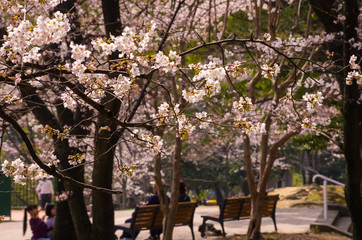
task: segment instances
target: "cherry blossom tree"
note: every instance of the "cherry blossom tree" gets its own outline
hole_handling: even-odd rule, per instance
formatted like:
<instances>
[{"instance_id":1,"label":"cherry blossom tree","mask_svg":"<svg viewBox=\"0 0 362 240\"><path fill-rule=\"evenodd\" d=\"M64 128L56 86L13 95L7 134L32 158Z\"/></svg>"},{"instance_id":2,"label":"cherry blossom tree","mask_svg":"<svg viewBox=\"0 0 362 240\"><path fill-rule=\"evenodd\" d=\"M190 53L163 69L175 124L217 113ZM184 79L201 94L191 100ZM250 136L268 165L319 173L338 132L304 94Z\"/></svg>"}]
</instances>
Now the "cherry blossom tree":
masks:
<instances>
[{"instance_id":1,"label":"cherry blossom tree","mask_svg":"<svg viewBox=\"0 0 362 240\"><path fill-rule=\"evenodd\" d=\"M218 134L229 131L236 132L241 142L252 203L251 218L248 231L248 239L260 239L262 207L268 179L280 147L295 135L314 131L331 136L324 128L336 110L334 106L322 105L331 98L339 97L337 84L329 68L333 63L331 55L325 52L325 45L341 37L336 33L326 33L313 26L312 8L303 1L196 1L143 1L95 0L81 1L36 0L18 1L1 1L0 9L4 14L1 20L4 27L1 31L3 41L0 47L1 95L0 116L4 127L13 127L26 146L33 162L30 166L20 159L2 163L2 169L18 183L29 177L36 179L51 175L59 179L59 189L63 192L56 223L53 239L114 239L114 211L111 194L120 194L121 190L112 188L113 178L122 178L124 174L146 174L136 167L150 160L126 162L128 155L145 150L153 161L154 177L158 186L161 208L164 214L163 239L171 239L177 206L183 145L203 134ZM172 166L171 198L169 203L162 183L161 163L168 160ZM360 84L361 72L358 66L359 56L352 56L349 65L352 70L347 77L347 83ZM92 189L93 222L89 222L84 201L83 188ZM295 9L296 17L291 33L282 29L283 17ZM31 139L26 129L28 122L23 119L32 119L31 130L43 140ZM252 27L245 32L238 31L244 21ZM258 175L253 172L252 164L259 161ZM229 21L240 17L243 21Z\"/></svg>"}]
</instances>

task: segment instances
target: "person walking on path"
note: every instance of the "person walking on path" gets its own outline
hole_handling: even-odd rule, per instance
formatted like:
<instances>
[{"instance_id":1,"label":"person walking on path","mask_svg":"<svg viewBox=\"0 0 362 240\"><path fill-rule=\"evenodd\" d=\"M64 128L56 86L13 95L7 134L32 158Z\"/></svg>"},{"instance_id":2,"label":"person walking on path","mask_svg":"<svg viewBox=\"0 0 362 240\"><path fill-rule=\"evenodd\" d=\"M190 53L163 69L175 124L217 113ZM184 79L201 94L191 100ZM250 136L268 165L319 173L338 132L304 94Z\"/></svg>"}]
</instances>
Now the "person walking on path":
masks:
<instances>
[{"instance_id":1,"label":"person walking on path","mask_svg":"<svg viewBox=\"0 0 362 240\"><path fill-rule=\"evenodd\" d=\"M44 177L42 181L41 179L36 189L36 193L39 197L39 192L40 194L41 208L45 210L46 204L50 204L54 198L54 194L53 185L51 180Z\"/></svg>"}]
</instances>

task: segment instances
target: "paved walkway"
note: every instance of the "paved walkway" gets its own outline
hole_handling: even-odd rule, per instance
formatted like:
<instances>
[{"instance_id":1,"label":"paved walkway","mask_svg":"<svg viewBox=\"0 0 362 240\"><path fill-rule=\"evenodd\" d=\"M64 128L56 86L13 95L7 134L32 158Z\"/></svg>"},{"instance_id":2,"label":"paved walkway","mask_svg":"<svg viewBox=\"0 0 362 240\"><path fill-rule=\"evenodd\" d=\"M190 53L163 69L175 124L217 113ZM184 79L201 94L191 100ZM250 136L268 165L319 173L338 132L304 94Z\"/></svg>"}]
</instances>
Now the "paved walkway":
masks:
<instances>
[{"instance_id":1,"label":"paved walkway","mask_svg":"<svg viewBox=\"0 0 362 240\"><path fill-rule=\"evenodd\" d=\"M300 208L298 209L276 209L276 223L277 221L278 232L285 233L293 233L308 232L310 223L314 222L321 213L323 209L308 209ZM22 237L22 223L23 211L13 211L12 217L13 221L9 222L4 222L0 224L0 239L5 240L23 240L31 238L31 231L29 227L26 235ZM219 210L217 206L199 206L196 210L194 218L194 232L197 240L202 240L198 228L202 223L201 215L218 214ZM228 236L236 234L245 234L248 226L249 220L242 220L240 221L235 221L225 222L225 230ZM191 232L188 226L181 227L175 227L173 240L179 240L192 239ZM115 224L122 224L126 219L131 217L133 210L115 211ZM274 228L273 221L268 216L267 218L263 218L261 232L273 232ZM141 231L137 239L144 239L148 237L149 233L148 231ZM221 229L220 225L215 222L214 225L216 229ZM122 231L117 231L116 233L119 237ZM216 237L209 236L208 239L216 239ZM39 215L42 216L43 212Z\"/></svg>"}]
</instances>

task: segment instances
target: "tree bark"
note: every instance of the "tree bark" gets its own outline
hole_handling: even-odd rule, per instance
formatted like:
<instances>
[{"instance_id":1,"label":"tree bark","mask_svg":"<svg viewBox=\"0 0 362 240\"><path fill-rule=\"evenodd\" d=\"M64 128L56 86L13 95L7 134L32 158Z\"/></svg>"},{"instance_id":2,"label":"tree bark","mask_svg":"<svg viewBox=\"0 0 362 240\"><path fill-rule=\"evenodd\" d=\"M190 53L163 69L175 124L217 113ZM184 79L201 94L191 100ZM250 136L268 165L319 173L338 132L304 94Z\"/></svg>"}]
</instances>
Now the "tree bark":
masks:
<instances>
[{"instance_id":1,"label":"tree bark","mask_svg":"<svg viewBox=\"0 0 362 240\"><path fill-rule=\"evenodd\" d=\"M251 206L250 221L249 223L247 235L248 239L256 240L260 239L264 239L262 236L260 231L262 219L262 212L263 204L265 193L261 193L257 192L255 196L252 199Z\"/></svg>"},{"instance_id":2,"label":"tree bark","mask_svg":"<svg viewBox=\"0 0 362 240\"><path fill-rule=\"evenodd\" d=\"M62 202L58 202L56 206L57 208L57 215L54 227L52 231L52 234L51 239L59 240L62 239L77 239L76 233L74 227L68 203L65 201ZM65 188L63 182L58 182L57 184L57 188L58 192L65 191ZM61 230L63 229L67 229L67 231Z\"/></svg>"},{"instance_id":3,"label":"tree bark","mask_svg":"<svg viewBox=\"0 0 362 240\"><path fill-rule=\"evenodd\" d=\"M91 226L89 219L85 209L83 191L78 187L74 187L69 184L65 184L64 187L65 191L71 192L71 196L67 202L69 204L58 204L58 210L59 214L55 224L53 239L92 239L89 237ZM43 126L48 125L54 129L62 131L61 125L36 92L34 88L27 84L19 84L19 86L22 96L25 100L25 102L36 118ZM68 157L71 153L67 140L61 141L54 139L55 154L60 161L59 168L64 169L69 168ZM83 170L81 167L64 173L75 180L83 181ZM67 111L63 114L58 114L58 119L73 119L70 111ZM63 188L61 184L59 190ZM65 229L69 229L66 231L62 231Z\"/></svg>"},{"instance_id":4,"label":"tree bark","mask_svg":"<svg viewBox=\"0 0 362 240\"><path fill-rule=\"evenodd\" d=\"M251 240L256 240L263 239L260 230L262 219L262 207L266 192L266 188L270 173L271 173L272 167L276 159L279 148L287 141L292 137L300 132L298 128L297 130L287 133L277 141L271 145L268 149L268 160L265 165L265 168L260 170L259 182L256 187L254 178L251 167L250 141L248 136L244 135L244 153L245 157L248 180L251 194L251 212L250 219L247 236Z\"/></svg>"},{"instance_id":5,"label":"tree bark","mask_svg":"<svg viewBox=\"0 0 362 240\"><path fill-rule=\"evenodd\" d=\"M343 149L346 161L346 174L345 193L347 205L351 215L353 235L353 239L357 240L362 239L362 199L361 192L362 170L361 153L362 143L361 139L362 133L362 106L358 102L359 94L359 89L355 81L349 86L345 84L345 78L349 69L348 67L345 71L338 73L340 81L338 82L343 96L343 109L342 111L344 119L344 138ZM344 25L340 24L333 24L333 21L337 19L337 14L335 10L337 5L337 1L317 0L309 1L324 27L327 32L337 32L344 31L344 44L331 44L330 49L341 59L335 63L342 69L347 66L350 56L355 53L358 57L362 55L360 50L357 55L357 50L352 49L348 41L349 39L353 38L358 41L356 30L358 26L358 16L359 12L357 0L345 0L344 10L344 14L346 18Z\"/></svg>"},{"instance_id":6,"label":"tree bark","mask_svg":"<svg viewBox=\"0 0 362 240\"><path fill-rule=\"evenodd\" d=\"M117 125L113 122L111 122L107 116L101 115L97 119L95 146L94 166L92 178L92 185L103 187L110 189L112 188L113 168L113 162L115 149L115 145L119 139L118 135L116 136ZM112 198L112 195L100 192L94 191L92 192L93 214L93 231L97 239L107 240L105 239L114 240L114 210ZM110 35L117 36L121 35L122 28L119 5L119 0L102 0L102 8L107 39ZM104 104L105 108L114 113L118 113L120 108L120 101L107 93L105 97L101 100L101 104ZM98 132L100 128L108 125L111 131L104 131ZM114 53L110 58L112 59L116 58L118 54Z\"/></svg>"},{"instance_id":7,"label":"tree bark","mask_svg":"<svg viewBox=\"0 0 362 240\"><path fill-rule=\"evenodd\" d=\"M93 185L110 189L112 188L113 170L113 162L116 144L119 138L115 133L117 129L117 125L113 122L110 122L108 116L99 116L98 118L96 130L97 133L95 141L95 151L92 180ZM93 231L97 239L107 240L105 239L114 240L114 210L112 196L113 195L97 191L92 191L93 213ZM106 103L105 107L112 112L118 112L120 107L120 102L108 93L101 101L103 104ZM100 127L109 126L110 131L99 131Z\"/></svg>"},{"instance_id":8,"label":"tree bark","mask_svg":"<svg viewBox=\"0 0 362 240\"><path fill-rule=\"evenodd\" d=\"M362 171L361 148L361 138L362 128L361 123L362 109L362 105L358 103L360 95L359 87L356 82L356 79L351 86L344 84L344 99L343 103L344 129L344 153L346 161L346 176L345 193L347 205L351 215L352 223L353 239L358 240L362 239L362 200L361 191ZM361 54L356 54L357 51L353 49L349 43L349 40L353 38L358 40L356 29L358 26L358 18L359 12L357 0L345 0L345 14L346 18L344 26L344 35L345 39L344 43L344 67L348 66L348 62L351 55L355 54L361 58ZM344 76L347 76L347 74L350 69L345 69Z\"/></svg>"},{"instance_id":9,"label":"tree bark","mask_svg":"<svg viewBox=\"0 0 362 240\"><path fill-rule=\"evenodd\" d=\"M172 238L173 231L177 207L178 206L179 194L179 181L180 183L182 169L181 162L182 140L178 137L176 137L175 152L174 151L173 162L173 173L171 187L171 197L169 207L169 211L167 217L166 227L164 229L163 236L163 240L171 240Z\"/></svg>"}]
</instances>

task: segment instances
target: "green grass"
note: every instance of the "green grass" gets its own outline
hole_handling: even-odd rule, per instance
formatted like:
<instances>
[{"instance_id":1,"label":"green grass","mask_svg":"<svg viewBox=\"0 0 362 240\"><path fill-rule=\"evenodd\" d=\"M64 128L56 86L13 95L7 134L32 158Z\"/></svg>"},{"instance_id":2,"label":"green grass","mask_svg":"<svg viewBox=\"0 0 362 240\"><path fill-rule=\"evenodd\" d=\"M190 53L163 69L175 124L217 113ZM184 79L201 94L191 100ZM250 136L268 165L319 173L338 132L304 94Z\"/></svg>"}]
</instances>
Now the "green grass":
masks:
<instances>
[{"instance_id":1,"label":"green grass","mask_svg":"<svg viewBox=\"0 0 362 240\"><path fill-rule=\"evenodd\" d=\"M302 175L298 173L293 173L293 186L302 186L303 182L302 177Z\"/></svg>"}]
</instances>

